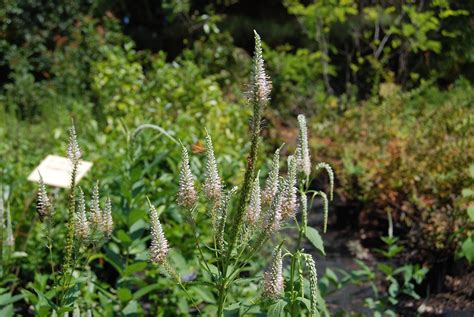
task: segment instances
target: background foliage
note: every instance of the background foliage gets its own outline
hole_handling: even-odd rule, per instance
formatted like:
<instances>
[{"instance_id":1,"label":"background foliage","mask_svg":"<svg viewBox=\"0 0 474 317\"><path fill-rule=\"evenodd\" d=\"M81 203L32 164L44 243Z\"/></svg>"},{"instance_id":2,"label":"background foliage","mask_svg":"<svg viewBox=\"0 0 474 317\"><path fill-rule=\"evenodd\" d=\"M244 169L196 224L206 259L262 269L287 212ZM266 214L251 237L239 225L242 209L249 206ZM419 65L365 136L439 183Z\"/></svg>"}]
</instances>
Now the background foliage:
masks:
<instances>
[{"instance_id":1,"label":"background foliage","mask_svg":"<svg viewBox=\"0 0 474 317\"><path fill-rule=\"evenodd\" d=\"M23 303L15 312L25 315L44 305L32 288L48 292L48 265L42 261L47 251L37 247L42 238L40 224L34 210L35 185L27 182L26 177L47 153L65 154L66 129L74 118L86 159L94 162L94 168L82 185L88 189L96 178L113 199L116 228L113 238L89 265L93 283L83 285L81 306L105 315L122 309L124 315L159 309L161 315L185 314L190 309L181 291L146 263L145 247L149 240L145 202L147 194L159 209L173 248L173 260L179 270L192 276L196 265L191 246L184 244L187 228L174 202L179 149L174 139L192 145L196 154L201 154L206 127L213 136L226 182L234 183L243 176L241 158L247 151L246 137L249 109L244 105L253 27L259 31L266 43L265 54L273 84L272 103L264 124L275 145L292 139L296 127L295 114L304 113L313 117L310 131L315 159L331 161L335 166L340 204L356 202L363 206L356 216L361 230L378 239L385 227L387 211L393 215L395 231L408 247L402 256L429 263L438 257L474 259L470 165L474 157L473 133L473 3L469 1L355 1L345 0L297 1L273 1L267 4L250 1L127 1L99 0L72 1L2 0L0 6L0 182L4 199L10 205L18 252L5 269L0 288ZM195 286L191 293L208 304L215 300L212 295ZM65 204L64 194L59 190L53 195L59 204ZM143 124L159 125L163 130L147 128L134 132ZM12 300L0 303L0 308L10 309ZM241 290L245 296L253 296L255 289ZM199 159L191 162L193 170L201 167ZM422 249L422 260L410 251ZM58 244L64 234L58 230ZM141 303L155 303L150 308Z\"/></svg>"}]
</instances>

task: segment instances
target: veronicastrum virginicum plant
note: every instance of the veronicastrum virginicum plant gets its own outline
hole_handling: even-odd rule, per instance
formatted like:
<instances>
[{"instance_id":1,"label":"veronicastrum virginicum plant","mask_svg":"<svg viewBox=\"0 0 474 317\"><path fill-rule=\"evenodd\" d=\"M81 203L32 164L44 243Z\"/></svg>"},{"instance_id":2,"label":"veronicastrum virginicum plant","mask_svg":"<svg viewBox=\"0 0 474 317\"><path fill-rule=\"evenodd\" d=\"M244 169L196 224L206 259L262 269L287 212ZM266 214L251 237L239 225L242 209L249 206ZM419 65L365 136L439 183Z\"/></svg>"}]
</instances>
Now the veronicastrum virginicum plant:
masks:
<instances>
[{"instance_id":1,"label":"veronicastrum virginicum plant","mask_svg":"<svg viewBox=\"0 0 474 317\"><path fill-rule=\"evenodd\" d=\"M52 286L51 291L44 293L39 290L35 290L39 297L45 299L50 309L55 314L61 315L73 310L76 314L79 309L76 302L79 295L78 290L82 282L80 278L76 278L75 272L85 268L91 257L110 237L113 231L112 207L110 198L105 199L105 204L101 207L98 181L93 188L89 208L87 208L84 192L76 183L76 178L81 156L81 151L77 139L76 131L74 125L69 130L69 143L67 151L67 156L71 164L70 182L67 205L67 225L66 240L64 250L64 261L62 266L54 262L53 256L54 238L53 230L61 225L55 221L55 209L48 195L41 174L40 175L37 203L36 209L43 224L46 246L49 252L49 260L51 268Z\"/></svg>"},{"instance_id":2,"label":"veronicastrum virginicum plant","mask_svg":"<svg viewBox=\"0 0 474 317\"><path fill-rule=\"evenodd\" d=\"M280 176L280 148L275 151L268 177L262 190L260 186L260 173L256 166L260 140L262 114L269 101L271 83L265 72L260 37L255 32L255 52L249 101L253 108L250 147L244 179L240 189L236 187L226 190L219 174L211 137L208 133L205 140L206 150L205 174L203 186L198 190L195 179L191 172L189 157L186 147L182 145L182 156L177 203L185 210L194 233L195 243L200 263L204 273L202 284L210 287L217 297L217 306L213 313L222 316L233 285L245 279L243 272L248 271L251 263L268 240L272 240L285 224L293 221L298 231L297 240L292 251L284 249L283 242L278 243L273 252L268 271L263 274L262 293L258 300L246 305L237 302L232 307L238 311L253 312L258 304L261 310L275 313L279 315L285 311L292 316L296 316L308 310L311 315L317 315L326 308L318 292L316 267L313 257L305 252L301 246L303 237L307 237L313 244L322 249L322 241L317 230L307 226L307 200L313 201L319 195L324 201L324 232L327 226L328 198L324 192L309 190L312 167L308 143L306 120L303 115L298 116L298 120L300 131L296 153L288 157L288 170L285 177ZM152 240L149 252L151 261L163 267L184 288L183 283L168 261L169 244L165 236L155 208L150 203L150 213ZM206 217L210 217L212 224L212 245L206 245L199 237L197 226L199 219L198 206L201 201L205 202L207 213ZM315 170L324 169L328 172L331 186L330 197L332 200L334 179L332 169L326 163L319 163ZM283 264L284 258L289 258L289 268L285 271ZM297 212L301 208L301 217L297 220ZM201 192L205 199L199 199ZM309 289L304 288L309 283Z\"/></svg>"}]
</instances>

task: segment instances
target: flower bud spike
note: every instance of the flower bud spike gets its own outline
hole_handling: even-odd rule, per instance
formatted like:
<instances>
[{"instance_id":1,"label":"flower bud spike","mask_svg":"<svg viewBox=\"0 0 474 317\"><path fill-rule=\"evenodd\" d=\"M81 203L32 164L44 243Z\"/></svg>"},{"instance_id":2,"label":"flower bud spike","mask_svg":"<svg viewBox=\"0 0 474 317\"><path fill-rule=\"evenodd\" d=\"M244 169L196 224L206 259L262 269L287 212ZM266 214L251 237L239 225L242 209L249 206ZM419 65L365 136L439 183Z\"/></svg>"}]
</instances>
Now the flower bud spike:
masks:
<instances>
[{"instance_id":1,"label":"flower bud spike","mask_svg":"<svg viewBox=\"0 0 474 317\"><path fill-rule=\"evenodd\" d=\"M325 169L329 177L330 187L330 198L331 202L333 200L334 182L334 174L333 170L330 165L324 162L321 162L316 165L316 170L323 169Z\"/></svg>"},{"instance_id":2,"label":"flower bud spike","mask_svg":"<svg viewBox=\"0 0 474 317\"><path fill-rule=\"evenodd\" d=\"M110 197L106 197L105 207L102 216L103 225L102 230L104 234L106 237L110 237L113 231L114 223L113 224L112 209L112 205Z\"/></svg>"},{"instance_id":3,"label":"flower bud spike","mask_svg":"<svg viewBox=\"0 0 474 317\"><path fill-rule=\"evenodd\" d=\"M92 224L98 228L101 228L103 224L103 220L102 213L100 206L100 200L99 185L98 180L93 187L92 196L90 207L91 215L91 220Z\"/></svg>"},{"instance_id":4,"label":"flower bud spike","mask_svg":"<svg viewBox=\"0 0 474 317\"><path fill-rule=\"evenodd\" d=\"M308 141L307 127L306 123L306 119L304 115L298 115L299 133L297 151L298 171L303 172L306 177L309 177L311 173L311 164L309 148Z\"/></svg>"},{"instance_id":5,"label":"flower bud spike","mask_svg":"<svg viewBox=\"0 0 474 317\"><path fill-rule=\"evenodd\" d=\"M253 92L252 96L255 100L255 102L262 106L266 105L268 103L271 90L271 83L269 78L266 73L264 63L262 48L262 44L261 39L257 32L254 29L255 42L255 46L253 72L253 84L252 86Z\"/></svg>"},{"instance_id":6,"label":"flower bud spike","mask_svg":"<svg viewBox=\"0 0 474 317\"><path fill-rule=\"evenodd\" d=\"M281 225L282 216L281 209L281 197L282 195L278 192L277 192L271 204L268 212L267 213L265 221L264 220L266 234L269 235L279 230Z\"/></svg>"},{"instance_id":7,"label":"flower bud spike","mask_svg":"<svg viewBox=\"0 0 474 317\"><path fill-rule=\"evenodd\" d=\"M272 260L271 264L270 269L263 274L263 295L265 298L275 300L282 296L284 291L283 268L282 254L281 249L282 245L281 244L275 248L272 255Z\"/></svg>"},{"instance_id":8,"label":"flower bud spike","mask_svg":"<svg viewBox=\"0 0 474 317\"><path fill-rule=\"evenodd\" d=\"M77 140L77 136L75 127L74 122L69 130L69 141L68 148L67 152L69 160L74 164L77 164L81 157L81 153L79 145Z\"/></svg>"},{"instance_id":9,"label":"flower bud spike","mask_svg":"<svg viewBox=\"0 0 474 317\"><path fill-rule=\"evenodd\" d=\"M280 149L280 148L275 151L273 158L272 163L268 177L265 184L264 190L262 194L262 201L264 205L269 205L273 199L277 190L278 190L279 172Z\"/></svg>"},{"instance_id":10,"label":"flower bud spike","mask_svg":"<svg viewBox=\"0 0 474 317\"><path fill-rule=\"evenodd\" d=\"M41 220L42 220L47 217L51 217L54 211L54 209L51 203L47 194L46 187L42 177L40 173L39 175L39 186L37 198L37 204L36 208L37 212L39 215Z\"/></svg>"},{"instance_id":11,"label":"flower bud spike","mask_svg":"<svg viewBox=\"0 0 474 317\"><path fill-rule=\"evenodd\" d=\"M314 192L312 197L311 200L311 206L315 197L320 196L323 202L323 209L324 219L323 232L326 233L327 227L329 207L329 202L326 193L322 191L317 191L315 192Z\"/></svg>"},{"instance_id":12,"label":"flower bud spike","mask_svg":"<svg viewBox=\"0 0 474 317\"><path fill-rule=\"evenodd\" d=\"M194 186L194 178L191 172L188 152L186 148L182 145L182 161L180 171L179 188L177 201L178 205L179 205L185 208L190 209L194 206L197 200L197 194L196 190Z\"/></svg>"},{"instance_id":13,"label":"flower bud spike","mask_svg":"<svg viewBox=\"0 0 474 317\"><path fill-rule=\"evenodd\" d=\"M251 194L249 204L247 210L247 224L251 226L253 226L257 224L259 217L260 219L261 209L261 197L259 180L259 176L260 172L258 172L256 177L252 185Z\"/></svg>"},{"instance_id":14,"label":"flower bud spike","mask_svg":"<svg viewBox=\"0 0 474 317\"><path fill-rule=\"evenodd\" d=\"M281 211L283 220L289 219L295 215L297 208L297 190L296 185L297 177L296 179L297 173L297 164L295 156L288 156L288 174L284 182L283 187L283 195L281 203L282 203Z\"/></svg>"},{"instance_id":15,"label":"flower bud spike","mask_svg":"<svg viewBox=\"0 0 474 317\"><path fill-rule=\"evenodd\" d=\"M317 305L318 287L318 283L317 272L314 260L312 256L308 254L304 254L306 255L304 256L306 265L309 272L310 282L310 300L311 306L310 313L311 311L311 316L315 316L318 312Z\"/></svg>"},{"instance_id":16,"label":"flower bud spike","mask_svg":"<svg viewBox=\"0 0 474 317\"><path fill-rule=\"evenodd\" d=\"M213 145L212 140L208 133L205 140L206 146L206 166L204 186L204 191L208 199L212 201L219 201L222 193L222 182L218 172L217 163L215 157Z\"/></svg>"},{"instance_id":17,"label":"flower bud spike","mask_svg":"<svg viewBox=\"0 0 474 317\"><path fill-rule=\"evenodd\" d=\"M85 199L84 194L81 188L79 188L78 207L76 210L76 216L75 214L76 219L75 224L75 234L79 241L84 242L89 238L90 234L90 229L89 222L87 218L86 209Z\"/></svg>"},{"instance_id":18,"label":"flower bud spike","mask_svg":"<svg viewBox=\"0 0 474 317\"><path fill-rule=\"evenodd\" d=\"M149 255L151 261L157 264L163 264L166 260L169 249L168 242L165 236L162 228L157 211L148 199L150 211L151 231L151 244L149 250Z\"/></svg>"}]
</instances>

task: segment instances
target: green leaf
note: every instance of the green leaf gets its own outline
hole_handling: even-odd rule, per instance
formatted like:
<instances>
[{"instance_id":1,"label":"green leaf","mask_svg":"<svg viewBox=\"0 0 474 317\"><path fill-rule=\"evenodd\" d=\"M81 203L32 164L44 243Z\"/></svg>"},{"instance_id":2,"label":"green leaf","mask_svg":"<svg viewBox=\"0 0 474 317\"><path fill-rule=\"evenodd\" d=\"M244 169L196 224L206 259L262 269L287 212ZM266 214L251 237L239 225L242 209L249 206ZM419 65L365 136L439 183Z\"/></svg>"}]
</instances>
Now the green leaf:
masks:
<instances>
[{"instance_id":1,"label":"green leaf","mask_svg":"<svg viewBox=\"0 0 474 317\"><path fill-rule=\"evenodd\" d=\"M317 230L313 228L308 226L306 230L306 238L312 243L314 247L320 251L323 255L326 255L325 252L322 238Z\"/></svg>"},{"instance_id":2,"label":"green leaf","mask_svg":"<svg viewBox=\"0 0 474 317\"><path fill-rule=\"evenodd\" d=\"M288 303L284 300L280 299L279 301L269 307L268 313L267 316L270 317L277 317L284 316L284 309L287 304Z\"/></svg>"},{"instance_id":3,"label":"green leaf","mask_svg":"<svg viewBox=\"0 0 474 317\"><path fill-rule=\"evenodd\" d=\"M43 293L40 291L34 288L33 289L41 299L45 300L49 307L54 310L57 310L58 307Z\"/></svg>"},{"instance_id":4,"label":"green leaf","mask_svg":"<svg viewBox=\"0 0 474 317\"><path fill-rule=\"evenodd\" d=\"M301 297L297 297L297 300L304 304L307 310L310 311L311 309L311 303L309 299Z\"/></svg>"},{"instance_id":5,"label":"green leaf","mask_svg":"<svg viewBox=\"0 0 474 317\"><path fill-rule=\"evenodd\" d=\"M160 288L160 285L156 283L154 284L148 285L144 287L139 289L138 291L133 294L133 298L136 299L138 299L151 292L156 289Z\"/></svg>"},{"instance_id":6,"label":"green leaf","mask_svg":"<svg viewBox=\"0 0 474 317\"><path fill-rule=\"evenodd\" d=\"M467 210L468 215L471 221L474 221L474 205L470 205Z\"/></svg>"},{"instance_id":7,"label":"green leaf","mask_svg":"<svg viewBox=\"0 0 474 317\"><path fill-rule=\"evenodd\" d=\"M12 306L11 304L6 306L1 309L0 310L0 316L5 317L12 317L14 316L13 305Z\"/></svg>"},{"instance_id":8,"label":"green leaf","mask_svg":"<svg viewBox=\"0 0 474 317\"><path fill-rule=\"evenodd\" d=\"M0 306L5 306L13 303L24 298L24 295L20 294L18 295L12 296L8 293L0 296ZM2 315L0 315L0 316L4 316Z\"/></svg>"},{"instance_id":9,"label":"green leaf","mask_svg":"<svg viewBox=\"0 0 474 317\"><path fill-rule=\"evenodd\" d=\"M137 272L142 271L146 268L147 264L147 262L138 262L127 266L124 271L124 275L130 275Z\"/></svg>"},{"instance_id":10,"label":"green leaf","mask_svg":"<svg viewBox=\"0 0 474 317\"><path fill-rule=\"evenodd\" d=\"M224 317L239 317L240 315L240 308L241 304L240 303L236 303L224 308Z\"/></svg>"},{"instance_id":11,"label":"green leaf","mask_svg":"<svg viewBox=\"0 0 474 317\"><path fill-rule=\"evenodd\" d=\"M138 312L138 304L135 300L131 300L123 310L122 313L126 316L135 316Z\"/></svg>"},{"instance_id":12,"label":"green leaf","mask_svg":"<svg viewBox=\"0 0 474 317\"><path fill-rule=\"evenodd\" d=\"M469 262L472 262L474 259L474 238L472 237L468 237L463 243L461 247L461 255L465 257Z\"/></svg>"},{"instance_id":13,"label":"green leaf","mask_svg":"<svg viewBox=\"0 0 474 317\"><path fill-rule=\"evenodd\" d=\"M131 292L130 289L126 288L119 288L117 291L117 295L119 299L123 302L126 302L132 299L132 297L133 297Z\"/></svg>"}]
</instances>

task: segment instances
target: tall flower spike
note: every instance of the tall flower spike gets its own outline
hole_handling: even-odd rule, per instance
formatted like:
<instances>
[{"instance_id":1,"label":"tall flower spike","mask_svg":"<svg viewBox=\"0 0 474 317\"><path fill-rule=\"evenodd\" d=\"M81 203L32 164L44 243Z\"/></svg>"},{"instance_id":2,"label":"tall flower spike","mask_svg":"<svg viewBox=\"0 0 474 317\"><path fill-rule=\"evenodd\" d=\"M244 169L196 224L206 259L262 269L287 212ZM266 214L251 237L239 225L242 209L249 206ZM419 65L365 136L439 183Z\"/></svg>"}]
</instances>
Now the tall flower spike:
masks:
<instances>
[{"instance_id":1,"label":"tall flower spike","mask_svg":"<svg viewBox=\"0 0 474 317\"><path fill-rule=\"evenodd\" d=\"M282 296L284 291L283 268L282 257L281 244L274 249L272 257L272 262L269 270L263 274L263 296L268 299L277 299Z\"/></svg>"},{"instance_id":2,"label":"tall flower spike","mask_svg":"<svg viewBox=\"0 0 474 317\"><path fill-rule=\"evenodd\" d=\"M238 187L233 187L226 195L222 197L219 206L217 213L218 218L217 221L218 221L217 228L215 228L216 234L217 243L218 243L220 248L223 249L224 247L224 243L225 227L227 219L228 213L229 204L233 195L237 192Z\"/></svg>"},{"instance_id":3,"label":"tall flower spike","mask_svg":"<svg viewBox=\"0 0 474 317\"><path fill-rule=\"evenodd\" d=\"M311 316L316 316L318 311L317 307L318 285L317 273L315 264L314 260L312 256L308 254L305 254L305 260L307 267L309 271L310 283L310 288Z\"/></svg>"},{"instance_id":4,"label":"tall flower spike","mask_svg":"<svg viewBox=\"0 0 474 317\"><path fill-rule=\"evenodd\" d=\"M206 155L207 157L206 162L206 166L204 187L204 191L209 200L215 201L219 201L222 193L222 182L220 177L218 173L217 164L214 153L213 145L212 140L209 134L207 134L206 139Z\"/></svg>"},{"instance_id":5,"label":"tall flower spike","mask_svg":"<svg viewBox=\"0 0 474 317\"><path fill-rule=\"evenodd\" d=\"M83 191L79 188L78 206L77 211L75 217L76 217L75 228L76 237L77 237L79 241L83 242L89 238L90 234L90 229L89 222L87 218L86 209L85 199Z\"/></svg>"},{"instance_id":6,"label":"tall flower spike","mask_svg":"<svg viewBox=\"0 0 474 317\"><path fill-rule=\"evenodd\" d=\"M77 163L81 157L81 153L79 145L77 140L77 136L74 124L73 124L69 130L69 141L67 153L70 161L77 164Z\"/></svg>"},{"instance_id":7,"label":"tall flower spike","mask_svg":"<svg viewBox=\"0 0 474 317\"><path fill-rule=\"evenodd\" d=\"M308 219L307 214L307 197L305 193L301 193L300 197L302 214L302 227L304 232L306 231Z\"/></svg>"},{"instance_id":8,"label":"tall flower spike","mask_svg":"<svg viewBox=\"0 0 474 317\"><path fill-rule=\"evenodd\" d=\"M316 170L323 169L325 169L329 177L330 187L330 198L331 202L333 200L334 182L334 173L330 165L324 162L321 162L316 165Z\"/></svg>"},{"instance_id":9,"label":"tall flower spike","mask_svg":"<svg viewBox=\"0 0 474 317\"><path fill-rule=\"evenodd\" d=\"M10 209L8 204L7 203L6 214L6 237L5 244L6 246L13 247L15 242L15 239L14 239L12 226Z\"/></svg>"},{"instance_id":10,"label":"tall flower spike","mask_svg":"<svg viewBox=\"0 0 474 317\"><path fill-rule=\"evenodd\" d=\"M149 251L150 260L157 264L162 264L165 262L169 249L168 242L164 234L161 223L160 223L158 214L154 206L149 202L150 208L151 232L151 238L152 236L151 245Z\"/></svg>"},{"instance_id":11,"label":"tall flower spike","mask_svg":"<svg viewBox=\"0 0 474 317\"><path fill-rule=\"evenodd\" d=\"M39 215L41 220L45 219L43 218L51 217L54 211L53 207L47 194L46 187L43 180L43 179L40 173L39 178L39 188L37 198L37 204L36 209Z\"/></svg>"},{"instance_id":12,"label":"tall flower spike","mask_svg":"<svg viewBox=\"0 0 474 317\"><path fill-rule=\"evenodd\" d=\"M93 188L92 194L92 198L90 206L91 216L91 221L93 225L97 228L101 228L103 224L103 220L102 213L100 206L99 184L100 183L96 182Z\"/></svg>"},{"instance_id":13,"label":"tall flower spike","mask_svg":"<svg viewBox=\"0 0 474 317\"><path fill-rule=\"evenodd\" d=\"M305 176L309 177L311 173L311 163L309 150L307 128L305 115L298 115L299 132L297 152L298 170L304 173Z\"/></svg>"},{"instance_id":14,"label":"tall flower spike","mask_svg":"<svg viewBox=\"0 0 474 317\"><path fill-rule=\"evenodd\" d=\"M328 220L329 204L327 196L325 192L321 191L318 191L313 194L313 197L320 196L323 201L323 211L324 217L323 232L326 233Z\"/></svg>"},{"instance_id":15,"label":"tall flower spike","mask_svg":"<svg viewBox=\"0 0 474 317\"><path fill-rule=\"evenodd\" d=\"M264 221L266 234L270 235L271 234L279 230L281 225L282 216L281 211L281 197L282 195L278 192L277 192L274 198L266 215L266 217Z\"/></svg>"},{"instance_id":16,"label":"tall flower spike","mask_svg":"<svg viewBox=\"0 0 474 317\"><path fill-rule=\"evenodd\" d=\"M297 205L297 192L296 183L297 165L296 160L294 156L288 156L288 174L284 182L283 189L283 195L281 204L282 204L281 210L282 214L282 219L285 220L291 217L296 213Z\"/></svg>"},{"instance_id":17,"label":"tall flower spike","mask_svg":"<svg viewBox=\"0 0 474 317\"><path fill-rule=\"evenodd\" d=\"M253 75L253 87L254 91L253 95L256 100L256 102L263 106L268 103L271 90L271 83L265 71L261 39L257 32L254 30L255 38L255 49Z\"/></svg>"},{"instance_id":18,"label":"tall flower spike","mask_svg":"<svg viewBox=\"0 0 474 317\"><path fill-rule=\"evenodd\" d=\"M110 237L113 231L113 226L112 209L112 205L110 197L106 197L105 207L102 214L103 226L102 230L105 235L105 236Z\"/></svg>"},{"instance_id":19,"label":"tall flower spike","mask_svg":"<svg viewBox=\"0 0 474 317\"><path fill-rule=\"evenodd\" d=\"M277 149L274 154L271 167L270 172L266 181L263 193L262 194L262 201L264 205L269 205L273 199L278 189L279 167L280 153L280 149Z\"/></svg>"},{"instance_id":20,"label":"tall flower spike","mask_svg":"<svg viewBox=\"0 0 474 317\"><path fill-rule=\"evenodd\" d=\"M188 209L192 208L195 204L197 200L197 194L196 190L194 186L194 178L191 172L188 151L183 145L182 150L182 161L180 171L179 188L177 200L178 205Z\"/></svg>"},{"instance_id":21,"label":"tall flower spike","mask_svg":"<svg viewBox=\"0 0 474 317\"><path fill-rule=\"evenodd\" d=\"M256 225L260 217L261 209L261 197L259 179L259 171L252 185L252 187L250 199L249 204L247 210L247 224L251 225L252 226Z\"/></svg>"}]
</instances>

